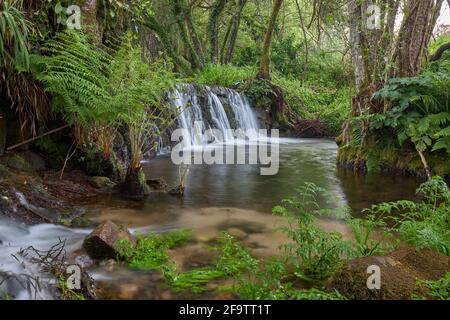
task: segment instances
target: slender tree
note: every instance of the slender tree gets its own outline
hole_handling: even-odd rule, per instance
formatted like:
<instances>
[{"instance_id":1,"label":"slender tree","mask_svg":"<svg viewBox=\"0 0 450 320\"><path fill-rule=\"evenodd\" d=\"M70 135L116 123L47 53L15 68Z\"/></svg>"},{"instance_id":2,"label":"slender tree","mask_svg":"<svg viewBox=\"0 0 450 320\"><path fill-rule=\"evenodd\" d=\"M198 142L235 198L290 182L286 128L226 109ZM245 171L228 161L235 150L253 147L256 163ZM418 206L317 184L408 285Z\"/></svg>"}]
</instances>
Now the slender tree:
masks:
<instances>
[{"instance_id":1,"label":"slender tree","mask_svg":"<svg viewBox=\"0 0 450 320\"><path fill-rule=\"evenodd\" d=\"M210 14L208 30L210 42L211 50L210 57L211 55L211 62L215 64L219 64L219 24L220 16L224 9L226 4L226 0L216 0L212 8L211 14Z\"/></svg>"},{"instance_id":2,"label":"slender tree","mask_svg":"<svg viewBox=\"0 0 450 320\"><path fill-rule=\"evenodd\" d=\"M173 12L180 32L181 38L190 56L192 61L191 65L195 71L200 71L203 67L203 58L201 57L202 51L198 51L194 44L193 33L188 31L188 22L192 18L190 14L190 9L186 4L185 0L173 0ZM191 26L190 30L195 32L192 21L190 21L189 25Z\"/></svg>"},{"instance_id":3,"label":"slender tree","mask_svg":"<svg viewBox=\"0 0 450 320\"><path fill-rule=\"evenodd\" d=\"M231 19L229 30L229 36L225 39L227 39L225 49L226 47L226 52L224 52L223 62L226 64L231 62L233 55L238 34L241 20L241 15L244 8L248 0L234 0L234 7L235 11Z\"/></svg>"},{"instance_id":4,"label":"slender tree","mask_svg":"<svg viewBox=\"0 0 450 320\"><path fill-rule=\"evenodd\" d=\"M273 33L275 28L276 22L283 0L275 0L274 2L272 11L267 30L265 35L263 47L261 57L260 66L257 78L262 79L270 79L270 55L272 39Z\"/></svg>"}]
</instances>

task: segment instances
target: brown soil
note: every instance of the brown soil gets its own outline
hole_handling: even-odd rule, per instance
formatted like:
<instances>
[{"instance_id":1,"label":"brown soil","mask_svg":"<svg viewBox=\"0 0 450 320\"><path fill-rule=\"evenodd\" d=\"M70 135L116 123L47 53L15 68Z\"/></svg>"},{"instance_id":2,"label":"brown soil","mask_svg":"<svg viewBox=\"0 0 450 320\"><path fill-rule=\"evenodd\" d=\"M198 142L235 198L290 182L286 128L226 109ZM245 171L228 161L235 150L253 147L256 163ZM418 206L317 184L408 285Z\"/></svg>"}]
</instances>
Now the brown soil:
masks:
<instances>
[{"instance_id":1,"label":"brown soil","mask_svg":"<svg viewBox=\"0 0 450 320\"><path fill-rule=\"evenodd\" d=\"M403 300L410 299L414 294L425 296L427 291L424 288L417 285L417 280L436 280L444 276L450 269L450 258L441 254L427 250L419 251L411 247L403 247L385 257L367 257L350 261L346 266L331 279L328 285L329 290L335 289L345 296L351 299L362 300ZM381 270L381 290L369 290L367 287L367 280L370 275L367 272L368 267L374 265L379 266Z\"/></svg>"},{"instance_id":2,"label":"brown soil","mask_svg":"<svg viewBox=\"0 0 450 320\"><path fill-rule=\"evenodd\" d=\"M7 157L0 157L0 164L6 165L8 174L0 177L0 217L7 217L26 224L49 223L59 223L62 221L69 221L81 214L81 210L75 208L72 204L74 200L93 196L105 191L93 188L89 183L87 175L80 171L66 172L61 180L60 177L60 172L51 170L47 171L40 171L28 170L22 171L7 166Z\"/></svg>"}]
</instances>

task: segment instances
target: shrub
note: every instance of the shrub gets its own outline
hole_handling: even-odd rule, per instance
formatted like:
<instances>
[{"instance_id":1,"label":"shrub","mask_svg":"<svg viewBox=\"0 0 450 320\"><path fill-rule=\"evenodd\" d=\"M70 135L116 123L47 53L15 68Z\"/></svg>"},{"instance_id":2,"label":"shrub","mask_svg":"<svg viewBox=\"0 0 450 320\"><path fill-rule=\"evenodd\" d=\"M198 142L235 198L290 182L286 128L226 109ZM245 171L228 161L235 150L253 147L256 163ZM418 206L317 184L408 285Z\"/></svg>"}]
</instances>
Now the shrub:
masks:
<instances>
[{"instance_id":1,"label":"shrub","mask_svg":"<svg viewBox=\"0 0 450 320\"><path fill-rule=\"evenodd\" d=\"M423 196L424 198L421 202L417 203L409 201L400 201L376 205L372 207L371 212L378 214L390 214L395 211L400 212L400 217L395 218L396 224L394 230L398 232L402 240L420 249L431 249L442 253L446 255L450 255L450 192L448 186L442 178L438 177L434 177L433 179L421 185L417 191L418 194Z\"/></svg>"},{"instance_id":2,"label":"shrub","mask_svg":"<svg viewBox=\"0 0 450 320\"><path fill-rule=\"evenodd\" d=\"M283 200L282 204L273 209L273 213L289 219L289 226L280 229L289 237L292 242L282 246L287 258L294 266L296 275L305 280L322 280L326 279L339 269L342 264L341 256L348 253L350 249L350 244L344 241L341 234L336 232L327 232L313 225L314 220L317 216L330 215L332 211L339 210L335 208L320 208L318 204L318 197L326 194L325 190L310 183L307 183L299 189L299 195L290 199Z\"/></svg>"},{"instance_id":3,"label":"shrub","mask_svg":"<svg viewBox=\"0 0 450 320\"><path fill-rule=\"evenodd\" d=\"M211 86L215 85L220 86L226 87L230 87L234 86L241 81L248 79L253 78L256 73L256 68L250 67L239 67L228 65L207 65L197 77L193 79L195 83Z\"/></svg>"}]
</instances>

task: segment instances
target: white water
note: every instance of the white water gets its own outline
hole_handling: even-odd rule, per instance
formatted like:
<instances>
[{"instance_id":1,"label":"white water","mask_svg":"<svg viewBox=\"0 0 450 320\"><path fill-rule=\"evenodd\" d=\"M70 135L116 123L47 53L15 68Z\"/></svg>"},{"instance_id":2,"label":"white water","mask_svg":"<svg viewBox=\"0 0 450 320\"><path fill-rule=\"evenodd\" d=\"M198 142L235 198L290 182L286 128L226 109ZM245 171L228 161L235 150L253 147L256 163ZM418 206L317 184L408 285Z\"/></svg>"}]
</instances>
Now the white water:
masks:
<instances>
[{"instance_id":1,"label":"white water","mask_svg":"<svg viewBox=\"0 0 450 320\"><path fill-rule=\"evenodd\" d=\"M48 224L44 224L32 226L24 226L20 224L5 220L0 220L0 283L6 278L5 274L9 275L8 280L4 281L0 286L0 298L17 299L52 299L53 297L49 286L54 280L50 275L43 273L40 266L32 262L29 258L20 256L18 252L31 246L39 250L47 250L59 242L59 239L66 241L65 251L70 252L80 248L83 239L89 232L89 230L84 230L70 229L60 226ZM35 291L36 284L40 285Z\"/></svg>"},{"instance_id":2,"label":"white water","mask_svg":"<svg viewBox=\"0 0 450 320\"><path fill-rule=\"evenodd\" d=\"M243 95L231 89L218 88L214 88L206 86L202 88L206 97L206 105L202 107L199 101L199 93L194 85L188 84L178 85L173 92L171 98L173 105L179 110L180 114L178 119L180 128L185 129L183 136L183 148L193 148L206 145L210 143L204 136L205 131L209 129L218 129L222 133L221 137L214 137L214 143L220 143L235 140L230 129L239 129L243 131L254 130L255 133L259 127L256 117L247 98ZM218 96L220 93L225 96L224 100L231 108L233 114L235 126L234 128L230 125L231 119L229 119L225 110L223 102ZM211 119L211 124L204 117L208 112Z\"/></svg>"}]
</instances>

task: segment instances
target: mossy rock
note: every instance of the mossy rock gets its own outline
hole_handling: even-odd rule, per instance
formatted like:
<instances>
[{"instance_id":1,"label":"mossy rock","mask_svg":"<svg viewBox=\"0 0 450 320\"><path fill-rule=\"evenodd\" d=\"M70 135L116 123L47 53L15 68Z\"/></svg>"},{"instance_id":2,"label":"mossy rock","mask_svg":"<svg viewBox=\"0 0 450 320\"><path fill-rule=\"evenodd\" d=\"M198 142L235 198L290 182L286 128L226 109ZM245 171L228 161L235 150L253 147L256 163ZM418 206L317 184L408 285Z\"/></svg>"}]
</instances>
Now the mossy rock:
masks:
<instances>
[{"instance_id":1,"label":"mossy rock","mask_svg":"<svg viewBox=\"0 0 450 320\"><path fill-rule=\"evenodd\" d=\"M98 189L107 188L111 188L115 186L115 182L114 184L108 177L101 177L96 176L92 177L89 177L88 181L93 187Z\"/></svg>"},{"instance_id":2,"label":"mossy rock","mask_svg":"<svg viewBox=\"0 0 450 320\"><path fill-rule=\"evenodd\" d=\"M142 168L134 169L134 170L130 168L127 173L125 180L120 186L121 196L128 199L137 200L143 200L146 196L150 194L151 190L147 184L146 179L144 172Z\"/></svg>"},{"instance_id":3,"label":"mossy rock","mask_svg":"<svg viewBox=\"0 0 450 320\"><path fill-rule=\"evenodd\" d=\"M32 172L33 170L31 165L21 156L17 154L10 157L8 157L6 161L6 165L10 168L22 171L28 172Z\"/></svg>"},{"instance_id":4,"label":"mossy rock","mask_svg":"<svg viewBox=\"0 0 450 320\"><path fill-rule=\"evenodd\" d=\"M422 162L418 154L412 148L396 148L384 147L374 143L367 145L363 150L358 147L350 146L340 147L337 159L340 165L354 171L364 173L370 173L374 167L379 167L380 171L384 173L396 173L424 178L426 177ZM443 152L434 152L426 155L429 164L434 174L441 176L445 178L450 176L450 164L449 157Z\"/></svg>"},{"instance_id":5,"label":"mossy rock","mask_svg":"<svg viewBox=\"0 0 450 320\"><path fill-rule=\"evenodd\" d=\"M93 150L90 150L85 152L81 158L82 160L80 164L86 173L91 176L102 177L107 177L114 181L119 181L123 178L123 173L119 165L116 157L114 153L107 157L103 156L101 152Z\"/></svg>"},{"instance_id":6,"label":"mossy rock","mask_svg":"<svg viewBox=\"0 0 450 320\"><path fill-rule=\"evenodd\" d=\"M0 179L4 179L9 177L10 175L10 173L7 167L1 164L0 165Z\"/></svg>"}]
</instances>

